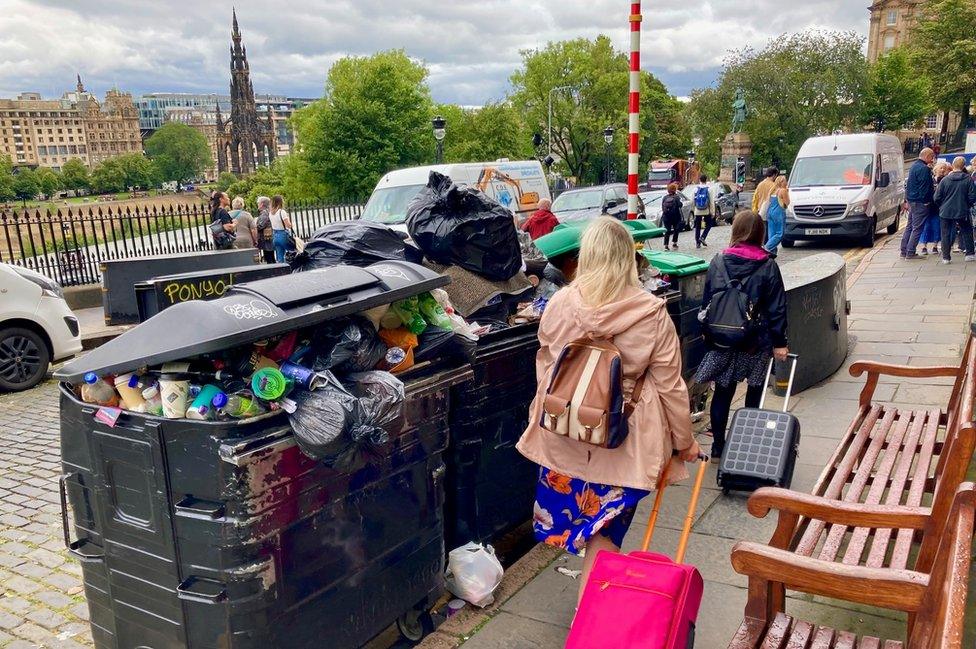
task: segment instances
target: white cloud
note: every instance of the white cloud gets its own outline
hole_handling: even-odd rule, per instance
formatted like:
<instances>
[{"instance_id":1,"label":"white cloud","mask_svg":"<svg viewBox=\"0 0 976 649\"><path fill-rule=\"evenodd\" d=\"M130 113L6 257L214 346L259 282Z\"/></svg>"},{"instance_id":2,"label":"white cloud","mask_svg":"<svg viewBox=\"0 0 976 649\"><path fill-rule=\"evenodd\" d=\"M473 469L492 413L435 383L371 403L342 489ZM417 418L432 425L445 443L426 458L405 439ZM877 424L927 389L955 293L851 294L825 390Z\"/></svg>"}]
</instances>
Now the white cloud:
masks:
<instances>
[{"instance_id":1,"label":"white cloud","mask_svg":"<svg viewBox=\"0 0 976 649\"><path fill-rule=\"evenodd\" d=\"M257 91L319 97L329 65L345 54L362 55L389 48L401 48L429 65L435 99L476 105L506 95L510 73L520 64L520 50L541 47L548 41L608 34L622 51L628 48L628 0L441 0L438 4L423 0L235 0ZM115 84L136 93L156 91L227 92L230 4L181 0L158 2L119 0L0 0L0 97L34 89L53 97L72 86L75 72L80 72L90 88L99 92ZM644 1L643 66L658 73L676 94L687 95L693 87L710 83L727 50L760 45L782 32L814 27L866 31L868 19L865 3L846 0L751 0L714 0L679 7Z\"/></svg>"}]
</instances>

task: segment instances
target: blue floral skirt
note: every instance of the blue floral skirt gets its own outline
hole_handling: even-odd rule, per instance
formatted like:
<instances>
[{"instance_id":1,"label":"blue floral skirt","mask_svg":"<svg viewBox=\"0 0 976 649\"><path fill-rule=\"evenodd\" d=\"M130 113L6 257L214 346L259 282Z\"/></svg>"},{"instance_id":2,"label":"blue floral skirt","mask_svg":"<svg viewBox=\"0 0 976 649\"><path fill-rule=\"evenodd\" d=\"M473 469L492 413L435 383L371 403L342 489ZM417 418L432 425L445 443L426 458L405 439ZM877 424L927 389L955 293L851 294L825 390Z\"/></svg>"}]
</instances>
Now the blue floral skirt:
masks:
<instances>
[{"instance_id":1,"label":"blue floral skirt","mask_svg":"<svg viewBox=\"0 0 976 649\"><path fill-rule=\"evenodd\" d=\"M638 502L651 492L644 490L604 485L569 477L542 466L539 475L533 521L534 532L537 541L562 548L573 554L583 556L587 542L598 533L610 539L619 548L631 524Z\"/></svg>"}]
</instances>

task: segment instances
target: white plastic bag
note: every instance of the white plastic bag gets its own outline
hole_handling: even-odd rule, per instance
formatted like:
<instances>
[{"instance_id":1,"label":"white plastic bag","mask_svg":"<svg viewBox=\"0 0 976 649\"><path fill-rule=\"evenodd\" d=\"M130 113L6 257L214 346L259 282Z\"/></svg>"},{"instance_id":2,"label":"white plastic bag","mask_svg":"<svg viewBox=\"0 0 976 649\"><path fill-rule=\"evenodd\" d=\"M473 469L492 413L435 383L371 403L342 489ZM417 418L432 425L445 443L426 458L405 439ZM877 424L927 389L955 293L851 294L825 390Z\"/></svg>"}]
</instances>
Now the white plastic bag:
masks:
<instances>
[{"instance_id":1,"label":"white plastic bag","mask_svg":"<svg viewBox=\"0 0 976 649\"><path fill-rule=\"evenodd\" d=\"M456 596L478 607L488 606L494 601L493 594L501 581L504 571L491 546L483 546L472 542L453 550L449 554L447 571L445 576L448 589Z\"/></svg>"}]
</instances>

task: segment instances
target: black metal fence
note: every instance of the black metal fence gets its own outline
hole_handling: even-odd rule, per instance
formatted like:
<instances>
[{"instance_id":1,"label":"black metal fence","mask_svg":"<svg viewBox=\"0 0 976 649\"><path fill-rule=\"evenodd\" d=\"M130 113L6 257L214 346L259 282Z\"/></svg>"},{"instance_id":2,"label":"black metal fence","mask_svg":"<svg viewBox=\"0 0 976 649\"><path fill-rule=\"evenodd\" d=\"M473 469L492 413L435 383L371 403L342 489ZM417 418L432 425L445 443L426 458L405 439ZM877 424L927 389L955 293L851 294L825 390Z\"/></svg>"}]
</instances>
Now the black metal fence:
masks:
<instances>
[{"instance_id":1,"label":"black metal fence","mask_svg":"<svg viewBox=\"0 0 976 649\"><path fill-rule=\"evenodd\" d=\"M55 213L37 210L25 210L0 214L0 261L32 269L67 286L101 283L99 265L101 261L145 256L211 250L213 245L209 227L211 216L205 204L159 207L106 206L59 210ZM328 204L292 204L286 207L297 235L305 239L323 225L356 218L364 208L360 202Z\"/></svg>"}]
</instances>

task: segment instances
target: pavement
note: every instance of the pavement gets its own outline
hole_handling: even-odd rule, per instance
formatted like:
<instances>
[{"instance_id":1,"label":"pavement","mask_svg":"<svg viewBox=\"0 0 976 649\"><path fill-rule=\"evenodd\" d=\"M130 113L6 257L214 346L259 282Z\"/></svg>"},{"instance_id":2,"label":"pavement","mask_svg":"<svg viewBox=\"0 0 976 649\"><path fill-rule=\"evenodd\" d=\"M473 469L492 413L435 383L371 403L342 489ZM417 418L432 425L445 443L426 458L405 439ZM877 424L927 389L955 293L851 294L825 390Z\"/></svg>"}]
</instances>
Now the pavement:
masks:
<instances>
[{"instance_id":1,"label":"pavement","mask_svg":"<svg viewBox=\"0 0 976 649\"><path fill-rule=\"evenodd\" d=\"M851 251L848 258L862 257L849 276L851 350L847 362L834 376L794 397L790 408L800 419L804 431L792 488L808 492L855 413L862 380L851 377L847 370L852 361L862 359L910 365L939 365L957 363L966 341L976 285L976 264L957 261L945 267L932 257L913 261L899 260L898 236L887 238L868 253ZM579 581L564 573L581 569L581 560L563 553L519 589L503 582L503 596L486 612L473 616L469 625L450 620L421 645L433 649L461 646L465 649L554 649L563 646L573 615ZM715 484L716 465L710 465L696 513L686 560L698 567L706 580L695 644L701 649L725 648L741 622L747 596L746 579L733 571L728 557L736 540L768 541L776 519L754 519L745 510L745 496L723 496ZM904 638L904 616L889 611L794 593L788 598L787 609L797 617L828 626L891 639ZM952 385L945 379L895 379L882 376L875 399L910 406L945 405ZM691 488L681 484L668 490L651 549L674 556ZM645 532L651 499L644 499L622 550L637 550ZM781 255L782 260L811 248L800 246ZM782 400L771 398L769 407L780 407ZM969 620L969 636L975 636L973 620ZM703 447L711 440L700 435ZM962 646L973 646L972 638Z\"/></svg>"},{"instance_id":2,"label":"pavement","mask_svg":"<svg viewBox=\"0 0 976 649\"><path fill-rule=\"evenodd\" d=\"M57 388L51 380L26 393L0 395L0 614L0 649L91 646L80 566L63 548L57 481L60 474ZM956 361L964 343L976 279L976 264L938 265L934 258L905 263L897 258L897 245L880 243L870 252L837 244L799 245L780 254L783 262L830 250L846 255L854 282L849 293L854 305L849 324L854 341L851 358L868 358L900 363L937 364ZM502 647L509 649L561 646L571 620L577 582L555 568L579 569L578 562L541 545L509 569L495 605L486 611L467 609L451 619L424 642L423 647L452 647L464 642L466 649ZM743 613L745 580L731 570L728 553L737 538L766 540L773 521L750 519L741 497L723 497L715 487L713 466L698 508L687 559L699 566L707 581L697 647L725 647ZM846 365L834 378L797 396L792 407L803 423L804 433L794 487L808 490L855 409L860 383L846 374ZM791 609L827 623L898 634L902 623L892 615L860 607L840 607L810 598L791 598ZM904 403L937 405L944 402L950 386L929 381L881 381L878 397ZM673 554L689 493L687 485L670 489L653 548ZM711 246L695 252L691 233L681 233L681 250L707 258L726 247L730 227L721 225L709 237ZM624 548L633 550L642 534L649 504L642 505ZM824 421L822 414L827 404L836 417ZM85 320L97 326L101 311Z\"/></svg>"}]
</instances>

